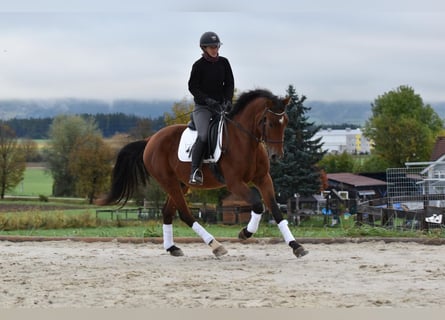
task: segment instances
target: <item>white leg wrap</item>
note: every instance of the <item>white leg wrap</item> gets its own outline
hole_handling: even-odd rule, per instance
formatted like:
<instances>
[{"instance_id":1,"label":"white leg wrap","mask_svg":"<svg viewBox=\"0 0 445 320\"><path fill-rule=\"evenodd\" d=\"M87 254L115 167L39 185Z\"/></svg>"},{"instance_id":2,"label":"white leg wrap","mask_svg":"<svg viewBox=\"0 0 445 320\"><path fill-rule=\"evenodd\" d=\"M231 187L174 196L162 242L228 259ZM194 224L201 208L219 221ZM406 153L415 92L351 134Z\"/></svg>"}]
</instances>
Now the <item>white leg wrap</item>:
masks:
<instances>
[{"instance_id":1,"label":"white leg wrap","mask_svg":"<svg viewBox=\"0 0 445 320\"><path fill-rule=\"evenodd\" d=\"M252 211L251 212L251 217L249 222L247 226L247 231L251 233L256 233L258 229L262 216L262 214L258 214Z\"/></svg>"},{"instance_id":2,"label":"white leg wrap","mask_svg":"<svg viewBox=\"0 0 445 320\"><path fill-rule=\"evenodd\" d=\"M279 229L283 236L286 243L289 244L290 242L295 240L288 226L288 221L284 219L278 225Z\"/></svg>"},{"instance_id":3,"label":"white leg wrap","mask_svg":"<svg viewBox=\"0 0 445 320\"><path fill-rule=\"evenodd\" d=\"M214 237L203 228L198 222L194 222L193 226L192 224L192 229L202 238L205 243L209 245L212 240L214 240Z\"/></svg>"},{"instance_id":4,"label":"white leg wrap","mask_svg":"<svg viewBox=\"0 0 445 320\"><path fill-rule=\"evenodd\" d=\"M164 249L168 249L172 246L174 245L173 236L173 228L172 224L166 225L168 224L163 224L163 241Z\"/></svg>"}]
</instances>

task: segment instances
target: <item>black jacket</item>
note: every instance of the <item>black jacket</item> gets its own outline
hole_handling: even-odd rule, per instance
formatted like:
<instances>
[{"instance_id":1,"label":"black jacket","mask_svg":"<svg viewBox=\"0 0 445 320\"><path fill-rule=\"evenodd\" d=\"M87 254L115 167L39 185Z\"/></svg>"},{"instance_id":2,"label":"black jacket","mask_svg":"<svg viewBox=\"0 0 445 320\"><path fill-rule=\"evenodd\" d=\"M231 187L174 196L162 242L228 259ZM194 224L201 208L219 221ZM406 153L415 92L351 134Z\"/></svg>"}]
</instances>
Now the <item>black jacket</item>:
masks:
<instances>
[{"instance_id":1,"label":"black jacket","mask_svg":"<svg viewBox=\"0 0 445 320\"><path fill-rule=\"evenodd\" d=\"M202 57L193 64L188 84L189 90L193 96L196 104L205 105L205 98L211 98L220 102L229 101L231 102L234 94L234 80L232 70L228 59L220 56L216 62L211 62Z\"/></svg>"}]
</instances>

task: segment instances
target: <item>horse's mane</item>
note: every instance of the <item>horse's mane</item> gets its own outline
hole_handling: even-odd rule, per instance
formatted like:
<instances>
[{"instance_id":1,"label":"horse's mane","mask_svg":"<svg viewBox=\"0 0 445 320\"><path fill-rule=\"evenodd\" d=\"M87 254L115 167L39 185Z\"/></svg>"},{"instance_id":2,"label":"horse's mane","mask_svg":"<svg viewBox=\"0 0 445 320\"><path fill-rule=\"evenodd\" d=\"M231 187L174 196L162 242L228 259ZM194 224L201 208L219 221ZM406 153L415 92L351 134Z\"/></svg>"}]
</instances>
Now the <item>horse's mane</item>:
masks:
<instances>
[{"instance_id":1,"label":"horse's mane","mask_svg":"<svg viewBox=\"0 0 445 320\"><path fill-rule=\"evenodd\" d=\"M252 101L258 98L266 98L272 100L274 106L279 105L277 106L281 105L281 102L279 98L273 94L268 90L264 89L255 89L257 90L253 90L242 93L239 97L236 102L233 106L232 109L228 115L229 118L231 118L242 110Z\"/></svg>"}]
</instances>

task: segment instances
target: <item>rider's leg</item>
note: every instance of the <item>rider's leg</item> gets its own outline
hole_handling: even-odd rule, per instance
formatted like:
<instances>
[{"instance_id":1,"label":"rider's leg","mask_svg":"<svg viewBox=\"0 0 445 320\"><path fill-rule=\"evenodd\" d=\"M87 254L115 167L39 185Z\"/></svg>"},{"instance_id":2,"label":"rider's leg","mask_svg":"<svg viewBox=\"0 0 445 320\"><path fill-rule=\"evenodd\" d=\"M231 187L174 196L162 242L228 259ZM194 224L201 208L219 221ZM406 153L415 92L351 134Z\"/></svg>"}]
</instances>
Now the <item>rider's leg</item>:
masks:
<instances>
[{"instance_id":1,"label":"rider's leg","mask_svg":"<svg viewBox=\"0 0 445 320\"><path fill-rule=\"evenodd\" d=\"M194 121L197 131L198 136L192 151L192 165L189 183L192 184L203 184L203 178L202 173L200 169L203 159L204 154L207 146L207 138L209 125L212 114L210 110L205 106L196 105L193 113L193 117Z\"/></svg>"},{"instance_id":2,"label":"rider's leg","mask_svg":"<svg viewBox=\"0 0 445 320\"><path fill-rule=\"evenodd\" d=\"M200 138L198 137L193 147L192 154L192 161L190 178L189 183L192 184L202 184L203 182L203 178L202 173L200 169L202 162L206 145L202 142Z\"/></svg>"}]
</instances>

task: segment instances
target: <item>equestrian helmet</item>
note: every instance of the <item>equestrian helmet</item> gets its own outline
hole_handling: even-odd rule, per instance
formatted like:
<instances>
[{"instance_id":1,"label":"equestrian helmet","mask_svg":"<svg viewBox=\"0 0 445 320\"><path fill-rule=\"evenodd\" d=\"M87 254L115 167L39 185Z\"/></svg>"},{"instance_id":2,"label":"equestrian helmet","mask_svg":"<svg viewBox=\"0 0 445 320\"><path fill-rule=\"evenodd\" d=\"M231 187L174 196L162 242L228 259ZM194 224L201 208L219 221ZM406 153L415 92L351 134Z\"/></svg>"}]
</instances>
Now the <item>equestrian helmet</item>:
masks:
<instances>
[{"instance_id":1,"label":"equestrian helmet","mask_svg":"<svg viewBox=\"0 0 445 320\"><path fill-rule=\"evenodd\" d=\"M215 46L220 46L221 44L220 40L217 34L213 32L206 32L201 36L200 41L200 47Z\"/></svg>"}]
</instances>

